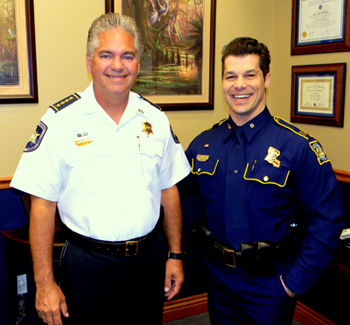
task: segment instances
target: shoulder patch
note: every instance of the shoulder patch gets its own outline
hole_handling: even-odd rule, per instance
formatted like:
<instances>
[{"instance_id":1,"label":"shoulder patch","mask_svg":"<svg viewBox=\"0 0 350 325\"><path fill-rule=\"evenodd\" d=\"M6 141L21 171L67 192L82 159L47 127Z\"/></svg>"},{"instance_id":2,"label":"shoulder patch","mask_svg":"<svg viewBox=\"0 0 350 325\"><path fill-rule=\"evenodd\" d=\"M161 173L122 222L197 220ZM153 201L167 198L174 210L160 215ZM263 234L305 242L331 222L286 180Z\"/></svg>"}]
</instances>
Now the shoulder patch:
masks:
<instances>
[{"instance_id":1,"label":"shoulder patch","mask_svg":"<svg viewBox=\"0 0 350 325\"><path fill-rule=\"evenodd\" d=\"M287 129L288 129L294 133L308 140L313 137L309 134L305 132L289 122L279 117L274 117L274 121L279 125Z\"/></svg>"},{"instance_id":2,"label":"shoulder patch","mask_svg":"<svg viewBox=\"0 0 350 325\"><path fill-rule=\"evenodd\" d=\"M320 165L324 164L325 163L330 161L323 150L322 146L320 144L316 139L315 141L311 141L309 144L312 150L313 150L317 157L317 159Z\"/></svg>"},{"instance_id":3,"label":"shoulder patch","mask_svg":"<svg viewBox=\"0 0 350 325\"><path fill-rule=\"evenodd\" d=\"M178 138L174 132L170 124L170 131L173 139L176 144L180 144L180 142Z\"/></svg>"},{"instance_id":4,"label":"shoulder patch","mask_svg":"<svg viewBox=\"0 0 350 325\"><path fill-rule=\"evenodd\" d=\"M54 111L56 113L60 111L66 107L70 105L81 98L77 93L74 93L67 97L50 106Z\"/></svg>"},{"instance_id":5,"label":"shoulder patch","mask_svg":"<svg viewBox=\"0 0 350 325\"><path fill-rule=\"evenodd\" d=\"M203 132L216 128L220 126L229 119L227 118L229 117L225 118L214 124L211 128L203 130L202 132Z\"/></svg>"},{"instance_id":6,"label":"shoulder patch","mask_svg":"<svg viewBox=\"0 0 350 325\"><path fill-rule=\"evenodd\" d=\"M158 109L158 110L162 111L161 107L155 104L147 99L141 95L142 94L137 93L138 96L140 96L140 98L147 102L151 105Z\"/></svg>"},{"instance_id":7,"label":"shoulder patch","mask_svg":"<svg viewBox=\"0 0 350 325\"><path fill-rule=\"evenodd\" d=\"M24 152L31 152L37 149L40 145L45 134L47 130L47 128L46 124L41 121L40 121L38 125L32 135L24 150Z\"/></svg>"}]
</instances>

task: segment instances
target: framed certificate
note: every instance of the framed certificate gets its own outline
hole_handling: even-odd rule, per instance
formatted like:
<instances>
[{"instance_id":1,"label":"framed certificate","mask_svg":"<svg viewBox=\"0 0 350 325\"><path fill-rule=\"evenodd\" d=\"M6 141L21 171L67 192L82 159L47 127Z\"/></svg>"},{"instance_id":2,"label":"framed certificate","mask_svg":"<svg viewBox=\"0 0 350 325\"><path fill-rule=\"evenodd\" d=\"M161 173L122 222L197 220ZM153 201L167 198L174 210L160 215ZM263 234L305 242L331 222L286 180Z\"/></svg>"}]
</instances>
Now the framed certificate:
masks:
<instances>
[{"instance_id":1,"label":"framed certificate","mask_svg":"<svg viewBox=\"0 0 350 325\"><path fill-rule=\"evenodd\" d=\"M291 121L295 122L316 124L340 127L343 127L344 105L344 96L346 65L345 63L338 63L336 64L292 66L292 78L291 111Z\"/></svg>"},{"instance_id":2,"label":"framed certificate","mask_svg":"<svg viewBox=\"0 0 350 325\"><path fill-rule=\"evenodd\" d=\"M350 26L350 1L342 0L293 0L292 5L292 24L291 55L318 53L346 51L350 51L350 34L349 30Z\"/></svg>"}]
</instances>

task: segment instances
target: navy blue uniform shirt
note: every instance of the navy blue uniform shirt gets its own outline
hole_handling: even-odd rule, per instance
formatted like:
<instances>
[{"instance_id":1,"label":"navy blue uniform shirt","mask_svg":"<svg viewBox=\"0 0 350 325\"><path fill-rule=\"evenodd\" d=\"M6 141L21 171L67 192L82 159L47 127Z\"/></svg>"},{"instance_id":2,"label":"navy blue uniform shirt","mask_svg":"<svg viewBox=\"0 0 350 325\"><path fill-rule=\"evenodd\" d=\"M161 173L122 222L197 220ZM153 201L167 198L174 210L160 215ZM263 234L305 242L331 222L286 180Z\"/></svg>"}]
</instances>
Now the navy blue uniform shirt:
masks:
<instances>
[{"instance_id":1,"label":"navy blue uniform shirt","mask_svg":"<svg viewBox=\"0 0 350 325\"><path fill-rule=\"evenodd\" d=\"M302 250L293 265L283 277L284 281L290 290L301 293L308 289L330 260L335 251L339 237L344 225L337 183L331 164L318 141L304 132L280 118L272 117L266 107L263 112L241 127L241 140L237 139L235 131L237 127L230 117L218 123L211 129L203 132L193 140L186 152L187 157L192 167L190 176L199 189L204 204L208 227L218 242L239 251L240 244L268 240L275 243L289 236L289 224L294 223L301 205L305 213L303 218L306 225L306 235L303 241ZM238 152L234 149L240 145Z\"/></svg>"}]
</instances>

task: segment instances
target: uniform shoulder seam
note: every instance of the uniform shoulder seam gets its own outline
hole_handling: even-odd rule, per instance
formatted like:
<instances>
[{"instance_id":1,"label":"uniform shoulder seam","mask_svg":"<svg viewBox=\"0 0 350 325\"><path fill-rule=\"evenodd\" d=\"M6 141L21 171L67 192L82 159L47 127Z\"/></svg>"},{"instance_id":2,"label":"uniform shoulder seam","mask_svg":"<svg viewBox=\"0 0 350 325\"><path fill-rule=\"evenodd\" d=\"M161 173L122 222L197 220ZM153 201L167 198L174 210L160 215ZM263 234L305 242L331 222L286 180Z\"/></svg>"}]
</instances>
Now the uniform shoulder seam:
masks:
<instances>
[{"instance_id":1,"label":"uniform shoulder seam","mask_svg":"<svg viewBox=\"0 0 350 325\"><path fill-rule=\"evenodd\" d=\"M225 118L221 120L220 121L215 123L216 124L213 124L211 128L206 129L202 131L202 133L216 128L220 126L229 119L227 118L229 117Z\"/></svg>"},{"instance_id":2,"label":"uniform shoulder seam","mask_svg":"<svg viewBox=\"0 0 350 325\"><path fill-rule=\"evenodd\" d=\"M141 94L137 93L136 93L139 97L149 104L156 108L160 111L162 111L162 108L149 100L142 96Z\"/></svg>"},{"instance_id":3,"label":"uniform shoulder seam","mask_svg":"<svg viewBox=\"0 0 350 325\"><path fill-rule=\"evenodd\" d=\"M307 140L310 140L310 138L314 138L311 135L301 129L297 127L293 124L287 121L280 117L275 116L273 119L274 119L275 123L284 128L285 128L301 137Z\"/></svg>"}]
</instances>

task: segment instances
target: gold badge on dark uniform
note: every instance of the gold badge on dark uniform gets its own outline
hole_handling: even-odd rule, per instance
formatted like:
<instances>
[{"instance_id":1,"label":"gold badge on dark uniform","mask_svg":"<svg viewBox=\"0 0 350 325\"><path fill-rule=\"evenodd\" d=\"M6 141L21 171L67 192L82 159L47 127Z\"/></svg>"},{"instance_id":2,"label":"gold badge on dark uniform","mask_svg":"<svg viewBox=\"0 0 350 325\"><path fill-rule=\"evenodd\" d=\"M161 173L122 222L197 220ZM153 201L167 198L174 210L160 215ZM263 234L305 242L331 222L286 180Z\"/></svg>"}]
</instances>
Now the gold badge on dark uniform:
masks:
<instances>
[{"instance_id":1,"label":"gold badge on dark uniform","mask_svg":"<svg viewBox=\"0 0 350 325\"><path fill-rule=\"evenodd\" d=\"M152 125L148 122L144 122L146 123L142 123L144 127L142 131L142 132L146 132L147 133L147 137L149 137L150 134L153 134L152 127Z\"/></svg>"},{"instance_id":2,"label":"gold badge on dark uniform","mask_svg":"<svg viewBox=\"0 0 350 325\"><path fill-rule=\"evenodd\" d=\"M280 166L280 162L277 158L279 155L280 157L280 151L270 146L268 149L268 153L266 157L265 158L266 161L273 165L273 166L278 168Z\"/></svg>"}]
</instances>

